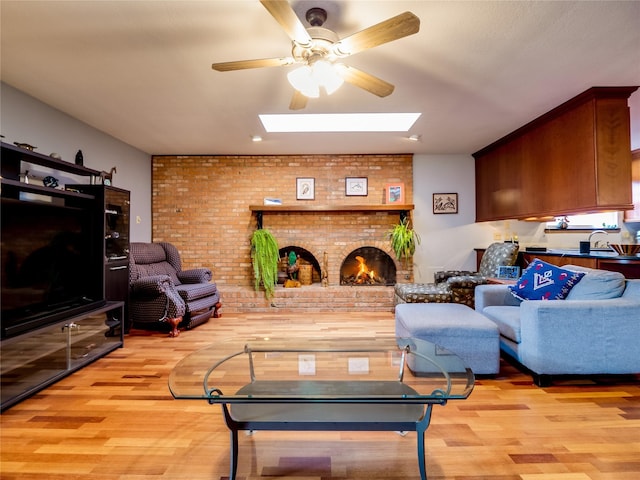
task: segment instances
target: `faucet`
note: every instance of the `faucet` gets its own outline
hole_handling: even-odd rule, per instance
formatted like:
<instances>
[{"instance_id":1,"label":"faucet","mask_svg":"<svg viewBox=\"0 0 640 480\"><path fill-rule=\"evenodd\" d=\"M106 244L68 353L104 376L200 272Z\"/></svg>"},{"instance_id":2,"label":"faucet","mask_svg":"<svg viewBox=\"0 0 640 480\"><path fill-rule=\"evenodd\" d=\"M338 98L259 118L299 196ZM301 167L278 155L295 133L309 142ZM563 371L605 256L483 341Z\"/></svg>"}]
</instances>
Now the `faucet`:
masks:
<instances>
[{"instance_id":1,"label":"faucet","mask_svg":"<svg viewBox=\"0 0 640 480\"><path fill-rule=\"evenodd\" d=\"M591 240L594 235L600 233L604 233L602 234L608 235L608 232L607 232L603 230L595 230L589 235L588 239L590 246L591 244ZM598 247L598 243L597 241L595 245L594 243L594 248L596 248Z\"/></svg>"}]
</instances>

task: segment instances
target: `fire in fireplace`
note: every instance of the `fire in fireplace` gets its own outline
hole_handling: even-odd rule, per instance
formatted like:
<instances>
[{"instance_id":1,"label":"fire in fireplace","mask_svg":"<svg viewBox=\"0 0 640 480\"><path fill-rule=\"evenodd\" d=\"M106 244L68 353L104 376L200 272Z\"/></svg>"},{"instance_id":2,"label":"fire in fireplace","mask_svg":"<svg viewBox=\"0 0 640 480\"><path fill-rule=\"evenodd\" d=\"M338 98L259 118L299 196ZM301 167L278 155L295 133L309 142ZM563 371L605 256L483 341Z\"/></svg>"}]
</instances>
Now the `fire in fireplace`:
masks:
<instances>
[{"instance_id":1,"label":"fire in fireplace","mask_svg":"<svg viewBox=\"0 0 640 480\"><path fill-rule=\"evenodd\" d=\"M340 271L340 284L350 286L376 286L395 285L396 281L396 267L392 258L385 252L375 247L362 247L353 251L347 256L342 264Z\"/></svg>"}]
</instances>

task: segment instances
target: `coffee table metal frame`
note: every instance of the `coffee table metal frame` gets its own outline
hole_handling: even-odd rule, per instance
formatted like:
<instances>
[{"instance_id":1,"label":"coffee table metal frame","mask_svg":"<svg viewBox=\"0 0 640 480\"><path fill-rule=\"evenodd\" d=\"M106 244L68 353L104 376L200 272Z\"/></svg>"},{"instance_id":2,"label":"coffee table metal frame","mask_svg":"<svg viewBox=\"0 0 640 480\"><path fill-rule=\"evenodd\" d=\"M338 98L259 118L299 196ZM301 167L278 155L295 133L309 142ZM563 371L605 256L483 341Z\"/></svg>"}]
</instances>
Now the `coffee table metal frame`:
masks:
<instances>
[{"instance_id":1,"label":"coffee table metal frame","mask_svg":"<svg viewBox=\"0 0 640 480\"><path fill-rule=\"evenodd\" d=\"M435 359L417 352L416 343L429 343L414 339L397 339L400 356L397 380L366 381L350 380L258 380L254 364L254 354L272 355L286 353L310 354L319 353L336 353L363 354L389 351L389 347L336 347L316 349L308 346L298 348L245 345L243 349L225 356L210 367L204 375L202 394L181 391L181 363L188 361L189 356L175 367L170 376L169 385L172 395L178 399L205 399L211 404L220 404L226 424L230 431L230 480L235 480L238 466L238 431L376 431L417 432L417 453L421 479L426 480L425 433L430 423L433 404L444 405L451 399L465 399L473 391L474 375L455 355L448 352L449 357L455 356L458 366L456 375L465 375L466 386L454 393L451 373ZM415 355L434 367L434 374L442 377L442 384L427 394L421 393L403 382L407 355ZM226 395L216 386L214 377L219 367L232 359L243 355L247 356L250 381L234 394Z\"/></svg>"}]
</instances>

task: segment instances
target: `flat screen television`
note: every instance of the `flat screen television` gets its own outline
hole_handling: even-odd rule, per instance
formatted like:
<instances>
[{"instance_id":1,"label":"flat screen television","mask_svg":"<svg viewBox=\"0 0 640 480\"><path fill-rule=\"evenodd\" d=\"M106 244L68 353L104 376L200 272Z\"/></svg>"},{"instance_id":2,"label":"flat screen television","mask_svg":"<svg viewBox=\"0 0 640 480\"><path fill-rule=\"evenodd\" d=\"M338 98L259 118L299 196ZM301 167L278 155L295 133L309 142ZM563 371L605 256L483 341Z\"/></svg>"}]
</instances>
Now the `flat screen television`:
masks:
<instances>
[{"instance_id":1,"label":"flat screen television","mask_svg":"<svg viewBox=\"0 0 640 480\"><path fill-rule=\"evenodd\" d=\"M1 335L3 339L18 335L103 305L104 301L102 247L94 212L88 204L86 208L71 207L56 203L57 199L53 198L48 202L2 198L0 239L1 247L0 280L1 300Z\"/></svg>"}]
</instances>

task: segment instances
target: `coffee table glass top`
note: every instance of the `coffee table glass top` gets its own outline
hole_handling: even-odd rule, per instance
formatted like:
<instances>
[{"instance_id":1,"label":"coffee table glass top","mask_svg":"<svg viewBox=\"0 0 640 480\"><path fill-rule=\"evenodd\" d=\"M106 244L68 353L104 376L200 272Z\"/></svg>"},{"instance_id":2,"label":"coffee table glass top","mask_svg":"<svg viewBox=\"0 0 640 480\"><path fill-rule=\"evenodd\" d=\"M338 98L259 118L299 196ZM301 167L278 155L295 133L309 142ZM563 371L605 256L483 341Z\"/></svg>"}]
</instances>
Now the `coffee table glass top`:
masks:
<instances>
[{"instance_id":1,"label":"coffee table glass top","mask_svg":"<svg viewBox=\"0 0 640 480\"><path fill-rule=\"evenodd\" d=\"M393 337L364 338L307 339L301 338L278 339L260 338L229 340L211 345L188 355L175 366L169 377L169 388L174 397L180 399L205 399L212 403L262 403L281 402L304 403L308 402L337 403L444 403L449 399L463 399L468 397L474 386L474 376L458 356L436 345L417 339L397 339ZM420 373L415 374L406 367L408 356L415 356L420 365Z\"/></svg>"}]
</instances>

